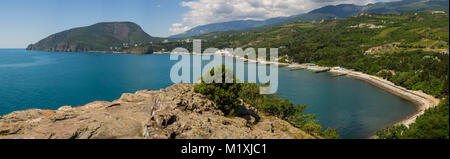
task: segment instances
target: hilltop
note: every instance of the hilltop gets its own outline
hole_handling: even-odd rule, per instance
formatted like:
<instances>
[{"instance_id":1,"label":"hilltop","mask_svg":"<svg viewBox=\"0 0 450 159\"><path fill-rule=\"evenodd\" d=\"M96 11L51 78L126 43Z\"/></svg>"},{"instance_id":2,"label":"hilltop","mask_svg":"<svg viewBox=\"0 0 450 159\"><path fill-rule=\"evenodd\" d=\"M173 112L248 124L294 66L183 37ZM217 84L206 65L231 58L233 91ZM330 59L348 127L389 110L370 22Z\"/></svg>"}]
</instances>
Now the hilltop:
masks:
<instances>
[{"instance_id":1,"label":"hilltop","mask_svg":"<svg viewBox=\"0 0 450 159\"><path fill-rule=\"evenodd\" d=\"M28 45L27 50L36 50L56 52L79 52L102 51L112 52L120 49L160 40L158 38L154 38L144 32L140 26L131 22L104 22L102 23L98 23L90 26L75 28L54 34L34 44ZM151 53L152 49L144 49L134 52L137 53Z\"/></svg>"}]
</instances>

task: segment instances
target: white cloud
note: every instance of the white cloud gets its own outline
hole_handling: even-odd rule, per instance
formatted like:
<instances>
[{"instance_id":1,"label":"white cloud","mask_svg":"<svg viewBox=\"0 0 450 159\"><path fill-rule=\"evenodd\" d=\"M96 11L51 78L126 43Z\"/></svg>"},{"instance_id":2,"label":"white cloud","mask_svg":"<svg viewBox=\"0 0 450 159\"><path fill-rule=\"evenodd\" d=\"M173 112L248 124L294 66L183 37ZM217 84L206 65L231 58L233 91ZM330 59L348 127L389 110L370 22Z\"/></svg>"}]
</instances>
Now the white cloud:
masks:
<instances>
[{"instance_id":1,"label":"white cloud","mask_svg":"<svg viewBox=\"0 0 450 159\"><path fill-rule=\"evenodd\" d=\"M374 0L194 0L196 1L182 2L181 5L191 9L183 15L183 21L172 25L172 28L168 29L174 34L178 34L183 30L185 31L193 27L206 24L236 20L262 20L275 17L285 16L289 16L308 12L314 9L328 5L347 4L352 4L363 5L375 2Z\"/></svg>"},{"instance_id":2,"label":"white cloud","mask_svg":"<svg viewBox=\"0 0 450 159\"><path fill-rule=\"evenodd\" d=\"M183 26L183 24L179 23L175 23L173 24L172 25L170 29L169 27L169 31L174 35L175 34L179 34L184 32L190 29L191 28L187 26Z\"/></svg>"}]
</instances>

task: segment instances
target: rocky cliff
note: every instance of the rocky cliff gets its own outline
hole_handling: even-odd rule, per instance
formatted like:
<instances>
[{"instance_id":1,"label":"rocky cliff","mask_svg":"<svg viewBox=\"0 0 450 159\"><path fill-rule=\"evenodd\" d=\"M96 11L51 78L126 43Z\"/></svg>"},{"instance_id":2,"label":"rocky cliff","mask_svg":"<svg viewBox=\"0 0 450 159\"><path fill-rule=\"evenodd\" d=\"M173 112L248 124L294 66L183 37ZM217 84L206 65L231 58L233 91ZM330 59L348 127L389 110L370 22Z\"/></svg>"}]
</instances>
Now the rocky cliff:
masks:
<instances>
[{"instance_id":1,"label":"rocky cliff","mask_svg":"<svg viewBox=\"0 0 450 159\"><path fill-rule=\"evenodd\" d=\"M277 118L259 115L257 110L248 106L242 106L243 114L239 117L225 117L216 104L199 94L193 92L193 84L177 84L159 91L144 90L133 94L123 94L121 98L112 102L95 102L79 107L64 106L56 110L42 110L36 109L19 111L0 117L0 138L17 139L108 139L124 138L153 139L185 138L194 139L238 139L243 138L247 139L268 138L295 138L300 139L313 137L294 127L287 122Z\"/></svg>"},{"instance_id":2,"label":"rocky cliff","mask_svg":"<svg viewBox=\"0 0 450 159\"><path fill-rule=\"evenodd\" d=\"M101 51L111 51L111 52L124 49L138 45L144 44L150 42L155 39L143 31L139 25L131 22L104 22L85 27L75 28L51 35L35 44L32 44L27 47L27 50L35 50L57 52L78 52Z\"/></svg>"}]
</instances>

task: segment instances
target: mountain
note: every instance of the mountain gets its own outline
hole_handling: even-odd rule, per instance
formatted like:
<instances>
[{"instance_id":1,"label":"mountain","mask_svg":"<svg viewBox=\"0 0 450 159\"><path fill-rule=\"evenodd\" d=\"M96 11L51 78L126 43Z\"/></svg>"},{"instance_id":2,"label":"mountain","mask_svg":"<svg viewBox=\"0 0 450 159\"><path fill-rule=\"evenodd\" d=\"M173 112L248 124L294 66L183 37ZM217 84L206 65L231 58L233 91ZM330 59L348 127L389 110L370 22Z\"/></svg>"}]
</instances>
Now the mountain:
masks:
<instances>
[{"instance_id":1,"label":"mountain","mask_svg":"<svg viewBox=\"0 0 450 159\"><path fill-rule=\"evenodd\" d=\"M360 13L363 7L351 4L339 4L341 5L331 6L326 6L309 12L309 14L327 14L332 15L339 18L345 18ZM308 13L307 15L304 16L308 16Z\"/></svg>"},{"instance_id":2,"label":"mountain","mask_svg":"<svg viewBox=\"0 0 450 159\"><path fill-rule=\"evenodd\" d=\"M217 23L199 26L189 30L181 34L173 35L175 36L170 36L170 38L182 38L189 37L202 34L213 32L229 31L234 30L241 30L250 28L255 27L262 26L275 23L281 22L288 19L287 17L276 17L278 18L273 18L266 20L262 21L248 20L241 20L225 22L221 23Z\"/></svg>"},{"instance_id":3,"label":"mountain","mask_svg":"<svg viewBox=\"0 0 450 159\"><path fill-rule=\"evenodd\" d=\"M385 13L393 14L397 14L404 13L421 11L430 10L436 10L447 11L448 13L449 4L449 0L404 0L395 2L380 3L370 4L363 8L362 11L370 13L380 13L387 14Z\"/></svg>"},{"instance_id":4,"label":"mountain","mask_svg":"<svg viewBox=\"0 0 450 159\"><path fill-rule=\"evenodd\" d=\"M51 35L35 44L32 44L27 47L27 50L31 50L71 52L107 51L113 51L117 48L128 47L137 44L149 43L153 40L159 40L145 33L139 25L131 22L105 22L99 23L90 26L75 28Z\"/></svg>"},{"instance_id":5,"label":"mountain","mask_svg":"<svg viewBox=\"0 0 450 159\"><path fill-rule=\"evenodd\" d=\"M435 10L448 11L449 0L401 0L403 1L389 2L380 2L363 6L360 6L352 4L331 5L316 9L305 14L301 14L288 17L282 17L274 18L263 21L240 20L221 23L215 23L196 27L184 33L172 36L170 38L184 38L214 32L233 31L249 29L264 29L268 27L278 27L288 23L299 21L304 21L309 22L313 21L326 20L337 18L346 18L361 13L369 13L392 14L397 14L429 10Z\"/></svg>"}]
</instances>

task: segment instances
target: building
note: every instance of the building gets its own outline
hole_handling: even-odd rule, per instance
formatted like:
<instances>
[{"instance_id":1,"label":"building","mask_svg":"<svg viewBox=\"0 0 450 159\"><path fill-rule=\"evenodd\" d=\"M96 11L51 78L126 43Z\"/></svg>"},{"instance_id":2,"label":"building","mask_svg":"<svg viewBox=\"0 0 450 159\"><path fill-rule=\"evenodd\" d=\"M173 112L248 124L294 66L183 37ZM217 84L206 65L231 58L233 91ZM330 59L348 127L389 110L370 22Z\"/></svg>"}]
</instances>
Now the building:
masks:
<instances>
[{"instance_id":1,"label":"building","mask_svg":"<svg viewBox=\"0 0 450 159\"><path fill-rule=\"evenodd\" d=\"M444 14L446 12L442 11L433 11L430 13L435 14Z\"/></svg>"}]
</instances>

